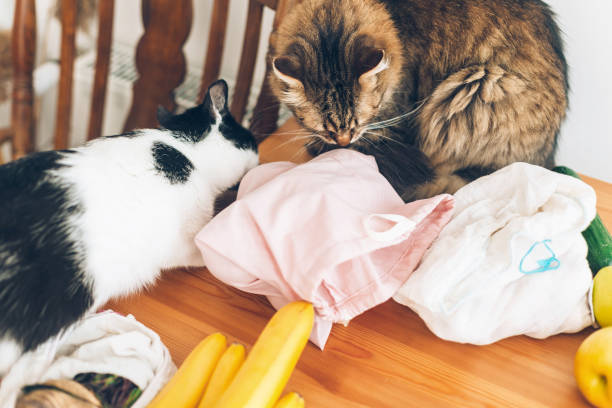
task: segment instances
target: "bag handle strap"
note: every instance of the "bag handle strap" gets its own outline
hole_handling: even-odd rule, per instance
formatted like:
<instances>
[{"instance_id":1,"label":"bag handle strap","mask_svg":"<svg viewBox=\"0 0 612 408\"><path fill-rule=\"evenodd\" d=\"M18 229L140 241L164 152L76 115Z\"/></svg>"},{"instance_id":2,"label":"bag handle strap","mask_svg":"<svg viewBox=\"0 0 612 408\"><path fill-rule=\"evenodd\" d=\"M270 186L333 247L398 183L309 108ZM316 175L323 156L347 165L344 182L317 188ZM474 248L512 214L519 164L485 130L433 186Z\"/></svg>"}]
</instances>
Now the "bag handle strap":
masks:
<instances>
[{"instance_id":1,"label":"bag handle strap","mask_svg":"<svg viewBox=\"0 0 612 408\"><path fill-rule=\"evenodd\" d=\"M380 242L392 242L397 240L405 234L414 230L417 224L407 217L397 214L370 214L364 219L363 224L365 230L368 236L373 239ZM371 225L375 219L381 219L395 223L390 228L381 231L373 229Z\"/></svg>"}]
</instances>

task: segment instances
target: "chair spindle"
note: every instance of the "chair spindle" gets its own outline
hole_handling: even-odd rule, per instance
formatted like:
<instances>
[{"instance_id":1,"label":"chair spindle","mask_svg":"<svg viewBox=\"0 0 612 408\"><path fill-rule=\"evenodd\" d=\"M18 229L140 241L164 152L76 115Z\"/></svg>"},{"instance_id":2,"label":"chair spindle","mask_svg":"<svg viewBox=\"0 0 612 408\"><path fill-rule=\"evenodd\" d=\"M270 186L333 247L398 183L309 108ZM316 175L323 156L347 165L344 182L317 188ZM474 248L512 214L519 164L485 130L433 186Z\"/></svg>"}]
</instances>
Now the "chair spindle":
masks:
<instances>
[{"instance_id":1,"label":"chair spindle","mask_svg":"<svg viewBox=\"0 0 612 408\"><path fill-rule=\"evenodd\" d=\"M112 39L114 8L115 0L98 0L98 30L97 47L94 82L93 86L88 134L87 139L90 140L101 136L103 121L109 70L110 70L110 59Z\"/></svg>"},{"instance_id":2,"label":"chair spindle","mask_svg":"<svg viewBox=\"0 0 612 408\"><path fill-rule=\"evenodd\" d=\"M12 52L13 76L13 83L11 121L13 136L12 146L14 159L21 157L32 151L34 145L33 74L36 45L36 13L35 0L16 0L15 4L11 46Z\"/></svg>"},{"instance_id":3,"label":"chair spindle","mask_svg":"<svg viewBox=\"0 0 612 408\"><path fill-rule=\"evenodd\" d=\"M56 149L68 149L71 124L72 96L73 73L76 50L76 0L62 0L60 4L61 6L61 24L62 28L61 33L60 74L55 130L55 136L54 140Z\"/></svg>"}]
</instances>

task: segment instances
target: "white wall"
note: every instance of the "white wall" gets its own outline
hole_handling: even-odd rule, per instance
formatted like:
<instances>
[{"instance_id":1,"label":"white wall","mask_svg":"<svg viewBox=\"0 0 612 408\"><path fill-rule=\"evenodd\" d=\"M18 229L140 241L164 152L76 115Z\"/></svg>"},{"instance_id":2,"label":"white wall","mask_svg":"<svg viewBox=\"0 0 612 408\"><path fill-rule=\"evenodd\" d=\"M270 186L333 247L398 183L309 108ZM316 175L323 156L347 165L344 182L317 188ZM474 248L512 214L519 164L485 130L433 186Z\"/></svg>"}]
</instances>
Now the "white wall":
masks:
<instances>
[{"instance_id":1,"label":"white wall","mask_svg":"<svg viewBox=\"0 0 612 408\"><path fill-rule=\"evenodd\" d=\"M569 166L581 173L612 182L612 4L611 0L589 0L585 1L565 0L547 0L558 16L558 22L562 30L566 48L566 58L568 62L571 88L569 113L561 131L557 163Z\"/></svg>"}]
</instances>

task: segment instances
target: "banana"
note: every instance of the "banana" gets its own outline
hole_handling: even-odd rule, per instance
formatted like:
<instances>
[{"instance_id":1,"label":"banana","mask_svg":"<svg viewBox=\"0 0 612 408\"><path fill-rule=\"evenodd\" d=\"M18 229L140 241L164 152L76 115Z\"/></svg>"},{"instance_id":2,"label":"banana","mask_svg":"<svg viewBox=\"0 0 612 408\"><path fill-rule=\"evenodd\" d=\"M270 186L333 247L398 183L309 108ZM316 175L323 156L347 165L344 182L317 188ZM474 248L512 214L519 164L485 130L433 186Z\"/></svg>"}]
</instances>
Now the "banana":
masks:
<instances>
[{"instance_id":1,"label":"banana","mask_svg":"<svg viewBox=\"0 0 612 408\"><path fill-rule=\"evenodd\" d=\"M197 408L206 408L213 407L235 376L245 359L245 348L242 344L234 343L222 355L217 365L207 386L201 401Z\"/></svg>"},{"instance_id":2,"label":"banana","mask_svg":"<svg viewBox=\"0 0 612 408\"><path fill-rule=\"evenodd\" d=\"M274 406L274 408L304 408L305 404L304 399L300 395L295 392L291 392L284 395Z\"/></svg>"},{"instance_id":3,"label":"banana","mask_svg":"<svg viewBox=\"0 0 612 408\"><path fill-rule=\"evenodd\" d=\"M290 303L277 311L263 330L236 376L215 406L217 408L271 408L275 404L287 382L306 344L314 323L314 310L312 304L301 301Z\"/></svg>"},{"instance_id":4,"label":"banana","mask_svg":"<svg viewBox=\"0 0 612 408\"><path fill-rule=\"evenodd\" d=\"M221 356L226 348L226 337L220 333L213 333L201 341L190 353L172 378L157 395L154 399L148 406L148 408L192 408L196 407L202 395L207 383Z\"/></svg>"}]
</instances>

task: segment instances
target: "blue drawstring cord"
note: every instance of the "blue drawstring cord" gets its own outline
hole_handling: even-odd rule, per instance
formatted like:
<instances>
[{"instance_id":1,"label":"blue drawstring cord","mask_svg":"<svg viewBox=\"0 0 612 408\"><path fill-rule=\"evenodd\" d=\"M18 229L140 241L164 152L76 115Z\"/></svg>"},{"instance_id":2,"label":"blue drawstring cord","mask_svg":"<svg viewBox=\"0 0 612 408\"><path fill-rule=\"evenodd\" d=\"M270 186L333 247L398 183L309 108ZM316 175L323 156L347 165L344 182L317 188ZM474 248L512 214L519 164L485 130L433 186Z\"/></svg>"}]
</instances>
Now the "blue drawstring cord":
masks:
<instances>
[{"instance_id":1,"label":"blue drawstring cord","mask_svg":"<svg viewBox=\"0 0 612 408\"><path fill-rule=\"evenodd\" d=\"M561 264L560 260L558 259L552 249L547 245L552 241L548 238L547 240L535 242L529 249L522 258L519 265L519 271L524 274L531 274L544 272L558 269ZM531 270L525 270L523 267L523 263L525 260L538 245L544 245L551 255L551 257L544 259L537 260L538 268Z\"/></svg>"}]
</instances>

